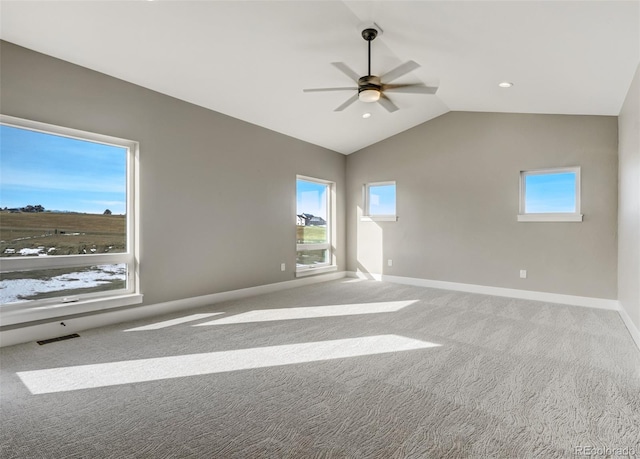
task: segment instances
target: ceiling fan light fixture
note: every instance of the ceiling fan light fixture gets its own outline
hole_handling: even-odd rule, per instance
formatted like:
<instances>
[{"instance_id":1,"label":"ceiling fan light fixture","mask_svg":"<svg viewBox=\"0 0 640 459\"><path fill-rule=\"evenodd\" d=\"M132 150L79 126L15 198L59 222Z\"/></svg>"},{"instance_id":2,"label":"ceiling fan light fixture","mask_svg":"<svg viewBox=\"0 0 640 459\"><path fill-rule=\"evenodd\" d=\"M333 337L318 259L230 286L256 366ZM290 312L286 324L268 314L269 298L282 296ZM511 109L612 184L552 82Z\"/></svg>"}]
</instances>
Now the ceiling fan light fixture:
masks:
<instances>
[{"instance_id":1,"label":"ceiling fan light fixture","mask_svg":"<svg viewBox=\"0 0 640 459\"><path fill-rule=\"evenodd\" d=\"M359 92L358 97L361 102L371 103L372 102L377 102L380 98L381 95L379 90L377 89L364 89Z\"/></svg>"}]
</instances>

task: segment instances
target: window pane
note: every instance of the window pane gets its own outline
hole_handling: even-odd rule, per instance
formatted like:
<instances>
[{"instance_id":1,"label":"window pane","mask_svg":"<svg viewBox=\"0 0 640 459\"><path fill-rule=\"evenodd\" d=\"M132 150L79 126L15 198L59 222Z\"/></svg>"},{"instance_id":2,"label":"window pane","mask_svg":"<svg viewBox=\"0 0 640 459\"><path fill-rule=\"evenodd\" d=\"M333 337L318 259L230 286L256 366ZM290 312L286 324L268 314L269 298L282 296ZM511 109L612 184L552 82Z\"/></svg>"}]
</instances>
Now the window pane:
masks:
<instances>
[{"instance_id":1,"label":"window pane","mask_svg":"<svg viewBox=\"0 0 640 459\"><path fill-rule=\"evenodd\" d=\"M98 265L79 267L41 269L3 273L0 282L0 303L4 304L64 296L68 296L122 289L126 289L127 269L127 264L120 264Z\"/></svg>"},{"instance_id":2,"label":"window pane","mask_svg":"<svg viewBox=\"0 0 640 459\"><path fill-rule=\"evenodd\" d=\"M390 216L396 215L396 188L395 184L389 184L385 185L371 185L368 187L369 193L368 199L369 207L369 215L375 216L376 215L381 215Z\"/></svg>"},{"instance_id":3,"label":"window pane","mask_svg":"<svg viewBox=\"0 0 640 459\"><path fill-rule=\"evenodd\" d=\"M306 266L318 264L325 264L329 262L328 257L328 250L319 250L297 251L297 258L296 260L297 266Z\"/></svg>"},{"instance_id":4,"label":"window pane","mask_svg":"<svg viewBox=\"0 0 640 459\"><path fill-rule=\"evenodd\" d=\"M126 252L126 168L127 152L126 148L2 125L0 133L1 142L0 229L0 256L45 256L79 254Z\"/></svg>"},{"instance_id":5,"label":"window pane","mask_svg":"<svg viewBox=\"0 0 640 459\"><path fill-rule=\"evenodd\" d=\"M572 213L576 212L576 172L563 172L561 173L554 173L525 175L525 213Z\"/></svg>"},{"instance_id":6,"label":"window pane","mask_svg":"<svg viewBox=\"0 0 640 459\"><path fill-rule=\"evenodd\" d=\"M297 210L296 220L297 230L296 239L298 244L323 243L328 242L327 218L328 206L328 193L329 185L320 183L297 179Z\"/></svg>"}]
</instances>

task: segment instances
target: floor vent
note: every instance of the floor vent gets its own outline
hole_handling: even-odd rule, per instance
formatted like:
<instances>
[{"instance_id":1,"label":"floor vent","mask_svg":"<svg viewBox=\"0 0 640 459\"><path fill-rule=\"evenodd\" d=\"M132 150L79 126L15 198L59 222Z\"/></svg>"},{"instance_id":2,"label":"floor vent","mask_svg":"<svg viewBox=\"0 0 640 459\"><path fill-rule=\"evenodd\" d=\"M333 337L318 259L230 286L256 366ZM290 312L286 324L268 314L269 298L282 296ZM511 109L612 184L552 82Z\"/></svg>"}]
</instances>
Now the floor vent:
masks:
<instances>
[{"instance_id":1,"label":"floor vent","mask_svg":"<svg viewBox=\"0 0 640 459\"><path fill-rule=\"evenodd\" d=\"M37 341L38 344L41 345L47 344L59 341L71 339L80 337L80 335L75 333L73 334L67 335L55 338L45 340Z\"/></svg>"}]
</instances>

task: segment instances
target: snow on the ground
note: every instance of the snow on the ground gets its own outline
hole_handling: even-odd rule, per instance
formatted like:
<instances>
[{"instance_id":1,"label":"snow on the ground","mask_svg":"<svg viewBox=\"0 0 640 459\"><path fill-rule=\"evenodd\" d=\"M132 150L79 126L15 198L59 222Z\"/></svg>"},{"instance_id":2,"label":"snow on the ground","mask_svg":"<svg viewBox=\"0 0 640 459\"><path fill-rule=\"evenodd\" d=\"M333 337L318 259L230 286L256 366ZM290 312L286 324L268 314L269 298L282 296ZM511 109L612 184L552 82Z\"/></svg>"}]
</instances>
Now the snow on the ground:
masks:
<instances>
[{"instance_id":1,"label":"snow on the ground","mask_svg":"<svg viewBox=\"0 0 640 459\"><path fill-rule=\"evenodd\" d=\"M18 251L19 254L24 256L33 255L40 255L43 249L39 248L34 248L36 249L28 248L23 248Z\"/></svg>"},{"instance_id":2,"label":"snow on the ground","mask_svg":"<svg viewBox=\"0 0 640 459\"><path fill-rule=\"evenodd\" d=\"M30 296L38 293L42 293L68 290L93 287L110 283L116 280L126 280L126 264L113 264L109 265L100 265L92 266L90 271L74 272L53 277L47 280L31 279L24 279L0 280L0 304L28 301L18 298L21 296ZM30 274L25 271L25 275Z\"/></svg>"}]
</instances>

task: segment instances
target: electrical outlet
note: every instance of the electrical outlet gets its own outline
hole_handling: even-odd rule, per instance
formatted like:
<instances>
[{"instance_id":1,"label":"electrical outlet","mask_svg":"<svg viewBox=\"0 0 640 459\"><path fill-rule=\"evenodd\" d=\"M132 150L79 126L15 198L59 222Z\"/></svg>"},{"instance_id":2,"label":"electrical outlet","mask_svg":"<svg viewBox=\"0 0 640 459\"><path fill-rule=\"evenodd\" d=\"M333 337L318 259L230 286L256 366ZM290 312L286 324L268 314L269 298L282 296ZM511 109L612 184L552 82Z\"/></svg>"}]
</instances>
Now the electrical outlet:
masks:
<instances>
[{"instance_id":1,"label":"electrical outlet","mask_svg":"<svg viewBox=\"0 0 640 459\"><path fill-rule=\"evenodd\" d=\"M527 278L527 270L520 270L520 278L524 279Z\"/></svg>"},{"instance_id":2,"label":"electrical outlet","mask_svg":"<svg viewBox=\"0 0 640 459\"><path fill-rule=\"evenodd\" d=\"M281 263L281 267L280 265L281 271L285 271L286 267L285 263Z\"/></svg>"},{"instance_id":3,"label":"electrical outlet","mask_svg":"<svg viewBox=\"0 0 640 459\"><path fill-rule=\"evenodd\" d=\"M392 259L388 259L388 266L391 267L393 266L393 262Z\"/></svg>"}]
</instances>

